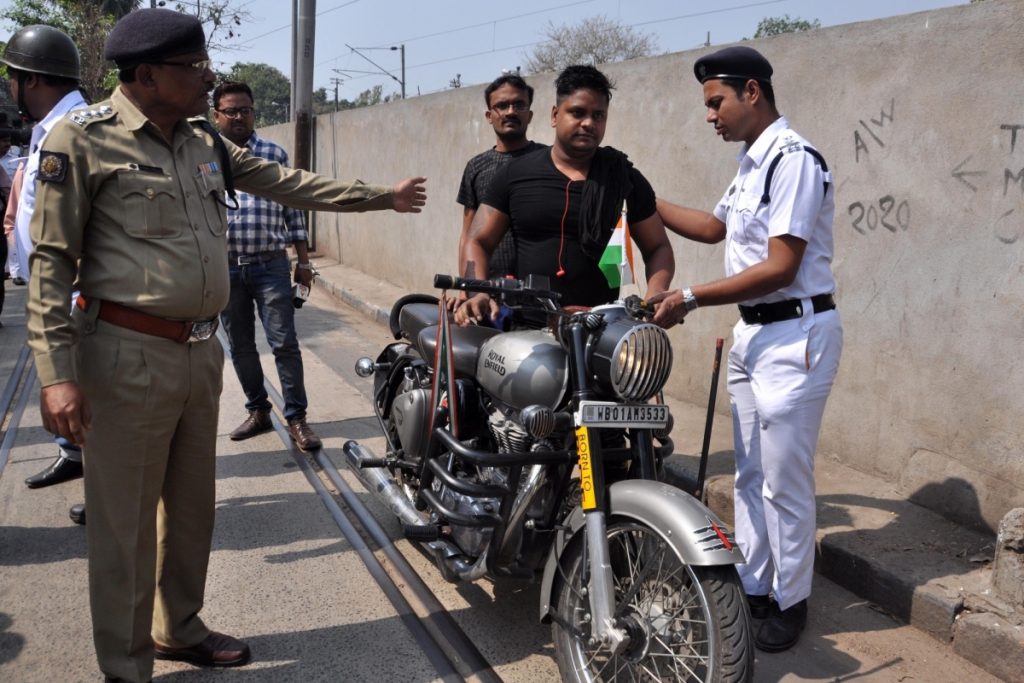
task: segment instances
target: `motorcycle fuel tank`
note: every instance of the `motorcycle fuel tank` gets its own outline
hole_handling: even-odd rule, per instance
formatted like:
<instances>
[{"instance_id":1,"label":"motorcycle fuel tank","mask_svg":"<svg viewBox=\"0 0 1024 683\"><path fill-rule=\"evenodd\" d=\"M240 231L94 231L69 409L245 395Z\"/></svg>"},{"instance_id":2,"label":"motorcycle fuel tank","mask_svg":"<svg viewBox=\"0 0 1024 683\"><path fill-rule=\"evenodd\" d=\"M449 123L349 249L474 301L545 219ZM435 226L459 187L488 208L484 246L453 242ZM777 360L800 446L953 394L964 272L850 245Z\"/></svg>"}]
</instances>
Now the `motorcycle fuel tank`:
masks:
<instances>
[{"instance_id":1,"label":"motorcycle fuel tank","mask_svg":"<svg viewBox=\"0 0 1024 683\"><path fill-rule=\"evenodd\" d=\"M522 409L533 404L539 404L554 409L560 404L568 384L567 354L549 331L529 330L504 333L488 339L482 344L477 363L476 377L483 390L505 404L517 409Z\"/></svg>"}]
</instances>

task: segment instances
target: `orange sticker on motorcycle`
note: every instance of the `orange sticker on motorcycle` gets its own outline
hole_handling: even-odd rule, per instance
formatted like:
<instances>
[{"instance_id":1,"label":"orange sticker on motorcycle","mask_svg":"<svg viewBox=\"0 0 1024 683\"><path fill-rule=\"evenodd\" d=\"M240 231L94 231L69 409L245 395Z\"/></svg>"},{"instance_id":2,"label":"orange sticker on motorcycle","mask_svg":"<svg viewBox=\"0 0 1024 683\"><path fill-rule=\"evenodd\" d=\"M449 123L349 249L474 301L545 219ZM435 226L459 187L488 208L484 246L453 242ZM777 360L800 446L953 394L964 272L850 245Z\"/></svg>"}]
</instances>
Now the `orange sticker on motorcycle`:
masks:
<instances>
[{"instance_id":1,"label":"orange sticker on motorcycle","mask_svg":"<svg viewBox=\"0 0 1024 683\"><path fill-rule=\"evenodd\" d=\"M587 510L597 509L597 500L594 485L592 463L589 442L589 431L587 427L581 426L576 429L576 434L578 461L580 472L580 483L582 494L582 509Z\"/></svg>"}]
</instances>

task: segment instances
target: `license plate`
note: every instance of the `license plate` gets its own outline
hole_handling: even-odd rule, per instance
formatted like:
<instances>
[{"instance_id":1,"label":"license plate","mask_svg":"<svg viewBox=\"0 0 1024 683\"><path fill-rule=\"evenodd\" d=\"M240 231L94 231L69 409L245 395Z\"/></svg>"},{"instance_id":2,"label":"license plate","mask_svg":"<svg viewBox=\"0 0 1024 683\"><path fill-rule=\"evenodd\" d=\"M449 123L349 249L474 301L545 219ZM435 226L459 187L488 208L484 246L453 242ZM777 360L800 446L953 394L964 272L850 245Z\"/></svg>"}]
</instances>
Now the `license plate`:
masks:
<instances>
[{"instance_id":1,"label":"license plate","mask_svg":"<svg viewBox=\"0 0 1024 683\"><path fill-rule=\"evenodd\" d=\"M610 402L582 401L576 414L576 422L578 426L597 427L657 429L665 427L669 420L669 409L667 405L661 404L626 404Z\"/></svg>"}]
</instances>

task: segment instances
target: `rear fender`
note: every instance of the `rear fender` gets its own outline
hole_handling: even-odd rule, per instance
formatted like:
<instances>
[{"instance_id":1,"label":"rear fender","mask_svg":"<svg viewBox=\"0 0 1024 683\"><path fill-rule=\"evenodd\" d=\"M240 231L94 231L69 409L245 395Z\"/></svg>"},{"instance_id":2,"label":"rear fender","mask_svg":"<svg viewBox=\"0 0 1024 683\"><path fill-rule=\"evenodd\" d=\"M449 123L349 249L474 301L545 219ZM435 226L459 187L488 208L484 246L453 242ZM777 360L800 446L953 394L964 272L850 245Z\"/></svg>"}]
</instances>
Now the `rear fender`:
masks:
<instances>
[{"instance_id":1,"label":"rear fender","mask_svg":"<svg viewBox=\"0 0 1024 683\"><path fill-rule=\"evenodd\" d=\"M643 480L625 480L610 485L608 495L610 517L627 518L643 524L660 535L687 564L697 566L728 565L746 562L735 541L732 530L713 513L695 498L678 488L662 482ZM584 524L584 512L578 507L566 521L565 528L559 530L547 558L543 576L540 597L540 619L547 623L554 608L554 591L562 555L571 542L581 542Z\"/></svg>"}]
</instances>

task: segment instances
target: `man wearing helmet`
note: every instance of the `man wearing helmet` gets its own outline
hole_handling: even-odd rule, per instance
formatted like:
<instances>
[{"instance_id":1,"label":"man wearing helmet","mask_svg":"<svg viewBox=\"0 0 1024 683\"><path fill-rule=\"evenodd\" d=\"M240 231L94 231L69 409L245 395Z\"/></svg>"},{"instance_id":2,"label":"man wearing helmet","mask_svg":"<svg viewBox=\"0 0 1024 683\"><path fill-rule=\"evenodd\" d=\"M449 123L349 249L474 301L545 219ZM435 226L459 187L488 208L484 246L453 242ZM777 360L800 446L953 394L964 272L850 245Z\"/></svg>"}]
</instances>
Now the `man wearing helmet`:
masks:
<instances>
[{"instance_id":1,"label":"man wearing helmet","mask_svg":"<svg viewBox=\"0 0 1024 683\"><path fill-rule=\"evenodd\" d=\"M37 122L32 131L29 151L17 206L14 234L15 251L19 262L19 271L23 277L29 278L29 257L33 250L29 227L36 201L36 181L40 165L40 152L46 137L55 124L69 112L88 105L79 89L80 67L79 52L71 38L58 29L44 25L32 25L20 29L8 43L1 60L7 66L12 97L18 106L20 115L27 121ZM44 470L26 479L28 488L40 488L83 476L82 453L80 447L63 438L57 437L58 455L56 460Z\"/></svg>"}]
</instances>

